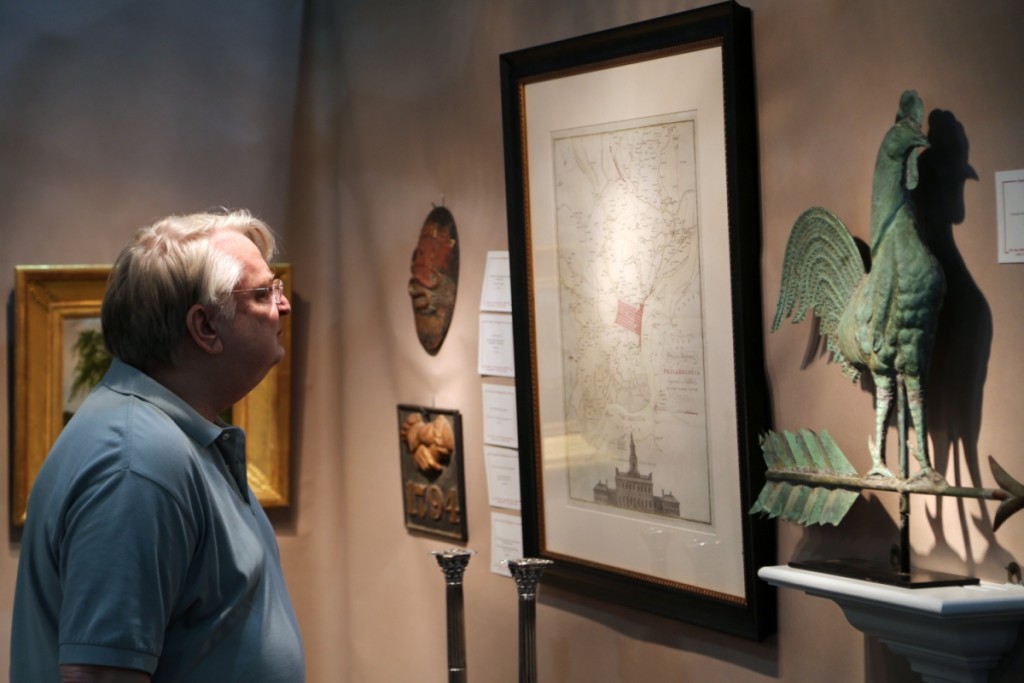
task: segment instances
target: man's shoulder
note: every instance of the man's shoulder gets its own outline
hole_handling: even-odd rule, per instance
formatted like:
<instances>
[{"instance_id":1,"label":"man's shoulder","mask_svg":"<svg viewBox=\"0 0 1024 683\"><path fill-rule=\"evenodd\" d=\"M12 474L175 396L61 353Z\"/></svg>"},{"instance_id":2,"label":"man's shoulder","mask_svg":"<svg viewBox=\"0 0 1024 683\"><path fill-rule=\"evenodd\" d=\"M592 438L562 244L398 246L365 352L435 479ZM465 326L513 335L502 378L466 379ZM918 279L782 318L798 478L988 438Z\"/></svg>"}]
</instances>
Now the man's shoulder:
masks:
<instances>
[{"instance_id":1,"label":"man's shoulder","mask_svg":"<svg viewBox=\"0 0 1024 683\"><path fill-rule=\"evenodd\" d=\"M92 477L119 470L127 470L170 485L193 472L202 456L203 447L192 439L175 420L157 405L138 395L120 393L100 385L87 399L65 427L51 453L51 457L64 458L70 457L92 470Z\"/></svg>"},{"instance_id":2,"label":"man's shoulder","mask_svg":"<svg viewBox=\"0 0 1024 683\"><path fill-rule=\"evenodd\" d=\"M160 448L168 445L175 447L190 440L186 433L164 409L143 395L119 392L101 384L87 399L65 427L65 432L74 436L77 441L111 438L117 438L126 446L145 444L148 448Z\"/></svg>"}]
</instances>

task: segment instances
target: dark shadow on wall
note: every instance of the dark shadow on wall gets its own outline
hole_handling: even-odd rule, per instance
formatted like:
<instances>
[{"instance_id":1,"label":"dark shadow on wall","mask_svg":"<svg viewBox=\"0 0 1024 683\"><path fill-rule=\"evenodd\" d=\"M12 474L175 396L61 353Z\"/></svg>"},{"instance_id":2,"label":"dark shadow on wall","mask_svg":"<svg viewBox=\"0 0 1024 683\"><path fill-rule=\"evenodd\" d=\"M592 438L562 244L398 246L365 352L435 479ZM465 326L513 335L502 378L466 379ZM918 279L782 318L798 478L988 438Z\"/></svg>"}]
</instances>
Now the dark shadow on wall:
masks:
<instances>
[{"instance_id":1,"label":"dark shadow on wall","mask_svg":"<svg viewBox=\"0 0 1024 683\"><path fill-rule=\"evenodd\" d=\"M291 327L291 401L289 445L289 467L288 504L284 507L264 509L278 535L296 536L297 532L300 488L298 484L301 479L303 446L302 437L304 431L301 427L305 409L304 379L308 376L310 304L302 296L293 290L289 300L292 312Z\"/></svg>"},{"instance_id":2,"label":"dark shadow on wall","mask_svg":"<svg viewBox=\"0 0 1024 683\"><path fill-rule=\"evenodd\" d=\"M327 257L338 252L336 242L324 239L324 234L331 235L336 231L321 229L324 223L336 225L337 149L337 124L330 113L337 110L333 67L338 63L336 34L339 8L330 2L318 0L303 3L302 34L289 162L287 223L285 235L286 258L293 266L292 321L292 360L289 506L266 511L277 535L296 536L299 522L302 473L306 464L307 406L308 377L323 375L328 369L310 369L313 304L304 291L317 269L320 255ZM342 292L340 268L333 268L330 282L322 291ZM329 380L342 385L341 377ZM317 314L323 315L326 309L318 309Z\"/></svg>"},{"instance_id":3,"label":"dark shadow on wall","mask_svg":"<svg viewBox=\"0 0 1024 683\"><path fill-rule=\"evenodd\" d=\"M631 641L651 643L676 651L695 654L728 663L762 677L778 678L780 674L778 633L772 634L761 643L654 614L643 612L593 596L544 584L538 595L538 603L593 623L597 623L620 634ZM548 647L555 653L553 660L554 680L569 680L573 673L574 664L569 654L574 650L570 635L564 633ZM618 654L624 658L618 663L623 670L628 670L639 664L628 659L629 654L638 652L631 648ZM653 680L676 680L676 678L658 678ZM626 680L609 678L603 680ZM683 676L680 680L690 680Z\"/></svg>"},{"instance_id":4,"label":"dark shadow on wall","mask_svg":"<svg viewBox=\"0 0 1024 683\"><path fill-rule=\"evenodd\" d=\"M9 381L7 387L8 427L8 444L7 453L13 454L15 441L14 433L15 427L14 393L15 355L14 343L15 335L14 293L12 289L9 295L7 303L5 321L6 325L8 342L5 355L7 363ZM11 511L11 502L13 498L14 476L14 457L8 457L8 479L9 485L6 498L0 496L6 504L6 518L8 522L8 548L19 548L22 536L22 526L14 524Z\"/></svg>"},{"instance_id":5,"label":"dark shadow on wall","mask_svg":"<svg viewBox=\"0 0 1024 683\"><path fill-rule=\"evenodd\" d=\"M993 326L989 304L968 270L956 244L953 226L962 224L965 218L964 187L968 180L978 180L968 160L969 143L963 126L950 111L933 110L928 118L928 136L931 147L922 154L919 162L920 184L915 196L920 224L926 240L945 273L946 295L939 319L927 397L928 427L932 442L934 467L954 486L977 487L982 486L982 468L988 470L988 464L979 460L978 443L982 414L983 392L991 350ZM997 552L996 560L1004 566L1013 558L997 542L992 527L992 504L939 496L928 520L937 543L929 555L928 562L966 564L966 574L973 575L978 567L972 540L972 525L984 538L990 555ZM958 534L965 544L965 560L951 549L943 525L943 514L951 505L956 507L960 528Z\"/></svg>"}]
</instances>

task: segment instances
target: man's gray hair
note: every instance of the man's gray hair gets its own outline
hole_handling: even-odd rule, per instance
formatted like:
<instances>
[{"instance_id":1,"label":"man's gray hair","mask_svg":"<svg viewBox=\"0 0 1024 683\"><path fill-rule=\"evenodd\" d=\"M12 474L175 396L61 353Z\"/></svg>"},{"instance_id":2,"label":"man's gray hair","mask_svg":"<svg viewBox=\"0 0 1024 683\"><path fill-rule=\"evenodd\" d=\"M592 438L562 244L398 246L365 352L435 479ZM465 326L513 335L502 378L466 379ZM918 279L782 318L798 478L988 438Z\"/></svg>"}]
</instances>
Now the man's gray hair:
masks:
<instances>
[{"instance_id":1,"label":"man's gray hair","mask_svg":"<svg viewBox=\"0 0 1024 683\"><path fill-rule=\"evenodd\" d=\"M244 209L219 213L202 213L167 217L137 231L133 239L123 250L113 266L101 310L102 328L106 346L113 356L143 371L173 365L175 351L186 332L186 313L195 304L214 307L220 317L230 319L236 310L231 292L237 287L242 275L242 264L235 258L211 246L212 235L224 231L238 232L254 243L266 260L270 260L276 249L275 235L266 224Z\"/></svg>"}]
</instances>

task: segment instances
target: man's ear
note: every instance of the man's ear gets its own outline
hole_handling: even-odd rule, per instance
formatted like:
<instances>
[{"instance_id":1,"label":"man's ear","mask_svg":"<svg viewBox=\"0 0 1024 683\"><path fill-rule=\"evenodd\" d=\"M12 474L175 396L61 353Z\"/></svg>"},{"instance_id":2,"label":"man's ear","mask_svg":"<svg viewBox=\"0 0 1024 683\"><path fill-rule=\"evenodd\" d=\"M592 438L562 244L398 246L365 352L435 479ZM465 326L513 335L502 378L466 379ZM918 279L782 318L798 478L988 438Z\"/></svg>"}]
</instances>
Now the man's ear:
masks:
<instances>
[{"instance_id":1,"label":"man's ear","mask_svg":"<svg viewBox=\"0 0 1024 683\"><path fill-rule=\"evenodd\" d=\"M211 355L218 355L222 353L224 348L223 343L219 336L218 321L216 314L207 307L200 304L194 304L189 310L186 317L186 325L190 336L199 349Z\"/></svg>"}]
</instances>

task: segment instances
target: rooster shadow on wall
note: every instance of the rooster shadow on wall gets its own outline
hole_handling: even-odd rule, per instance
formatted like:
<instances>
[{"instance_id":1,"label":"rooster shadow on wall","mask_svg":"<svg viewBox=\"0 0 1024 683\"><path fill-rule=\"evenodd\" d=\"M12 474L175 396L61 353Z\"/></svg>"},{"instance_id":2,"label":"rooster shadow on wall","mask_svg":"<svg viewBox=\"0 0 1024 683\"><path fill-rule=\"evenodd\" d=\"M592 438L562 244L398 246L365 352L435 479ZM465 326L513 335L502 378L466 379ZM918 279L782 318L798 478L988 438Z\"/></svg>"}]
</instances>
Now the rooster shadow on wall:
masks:
<instances>
[{"instance_id":1,"label":"rooster shadow on wall","mask_svg":"<svg viewBox=\"0 0 1024 683\"><path fill-rule=\"evenodd\" d=\"M938 330L929 376L928 431L932 441L934 468L945 473L953 486L983 486L978 448L984 388L991 349L993 325L989 304L968 270L954 238L954 226L963 225L966 215L964 188L968 180L979 180L968 159L969 144L963 126L951 112L937 109L930 113L928 120L929 149L922 153L919 161L920 183L915 195L916 209L929 247L943 269L947 283L945 299L939 315ZM989 544L990 553L997 551L1005 555L998 559L1004 566L1013 559L997 542L990 513L985 504L967 503L959 498L937 497L928 519L937 543L931 554L952 553L943 526L944 506L956 505L968 568L975 569L969 510L978 509L977 528Z\"/></svg>"}]
</instances>

